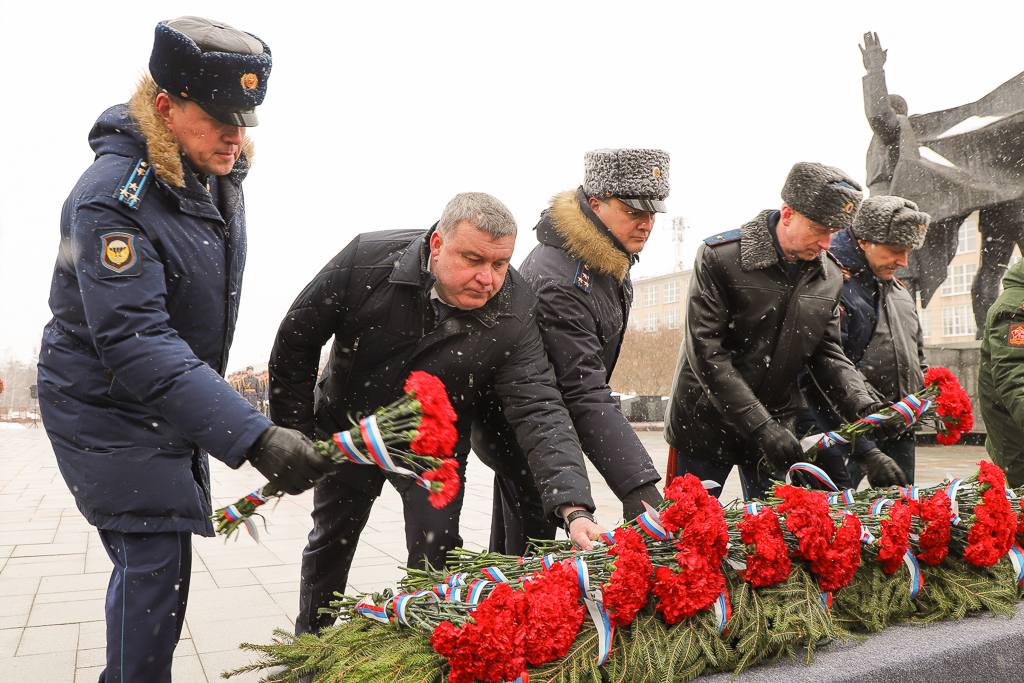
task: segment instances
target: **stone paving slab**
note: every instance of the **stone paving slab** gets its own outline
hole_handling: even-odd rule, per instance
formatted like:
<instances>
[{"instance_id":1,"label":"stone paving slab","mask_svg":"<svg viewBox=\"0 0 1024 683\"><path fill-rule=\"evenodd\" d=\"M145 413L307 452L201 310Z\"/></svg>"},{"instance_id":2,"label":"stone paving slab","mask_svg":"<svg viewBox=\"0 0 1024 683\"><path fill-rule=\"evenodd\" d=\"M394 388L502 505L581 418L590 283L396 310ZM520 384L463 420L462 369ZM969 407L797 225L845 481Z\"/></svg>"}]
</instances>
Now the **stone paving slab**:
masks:
<instances>
[{"instance_id":1,"label":"stone paving slab","mask_svg":"<svg viewBox=\"0 0 1024 683\"><path fill-rule=\"evenodd\" d=\"M104 630L103 598L111 566L94 529L83 520L60 475L48 442L42 429L0 429L0 663L1 679L26 683L95 682L103 666ZM185 628L174 659L173 676L178 681L214 683L222 671L248 664L253 656L236 648L242 641L269 643L274 627L291 631L297 600L300 553L311 525L312 493L283 499L266 513L268 528L261 532L261 546L244 534L232 541L194 537L193 575ZM355 557L350 583L351 591L376 591L394 585L406 560L401 499L391 487L386 486L372 513ZM472 456L468 468L462 532L465 548L485 550L489 537L492 473ZM983 447L918 448L918 484L935 485L948 474L969 475L984 453ZM247 465L234 471L211 459L211 470L216 507L233 501L262 484L263 476ZM621 506L599 475L592 469L590 473L599 522L610 528L621 519ZM662 472L667 461L667 449L658 430L638 433ZM763 680L824 680L824 653L812 668L795 667L782 678ZM725 483L723 501L739 497L740 487L735 472ZM231 679L243 683L259 681L257 673Z\"/></svg>"}]
</instances>

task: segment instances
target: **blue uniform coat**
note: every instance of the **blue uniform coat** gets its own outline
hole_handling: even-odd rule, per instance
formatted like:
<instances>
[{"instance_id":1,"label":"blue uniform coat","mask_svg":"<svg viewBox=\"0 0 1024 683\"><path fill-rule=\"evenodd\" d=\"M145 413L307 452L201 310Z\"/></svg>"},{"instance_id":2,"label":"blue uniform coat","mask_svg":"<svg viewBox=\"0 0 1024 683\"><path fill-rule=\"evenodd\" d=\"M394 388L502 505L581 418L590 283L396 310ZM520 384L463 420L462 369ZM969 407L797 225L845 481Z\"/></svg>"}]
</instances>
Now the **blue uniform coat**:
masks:
<instances>
[{"instance_id":1,"label":"blue uniform coat","mask_svg":"<svg viewBox=\"0 0 1024 683\"><path fill-rule=\"evenodd\" d=\"M40 409L62 473L85 518L96 527L124 532L188 531L213 536L207 452L237 469L249 448L271 424L222 378L236 320L246 249L244 209L241 185L250 165L244 152L229 175L213 179L218 203L182 161L177 143L159 120L150 98L137 96L131 104L112 107L101 115L88 137L97 157L67 198L61 215L61 240L49 300L53 317L44 330L38 369Z\"/></svg>"}]
</instances>

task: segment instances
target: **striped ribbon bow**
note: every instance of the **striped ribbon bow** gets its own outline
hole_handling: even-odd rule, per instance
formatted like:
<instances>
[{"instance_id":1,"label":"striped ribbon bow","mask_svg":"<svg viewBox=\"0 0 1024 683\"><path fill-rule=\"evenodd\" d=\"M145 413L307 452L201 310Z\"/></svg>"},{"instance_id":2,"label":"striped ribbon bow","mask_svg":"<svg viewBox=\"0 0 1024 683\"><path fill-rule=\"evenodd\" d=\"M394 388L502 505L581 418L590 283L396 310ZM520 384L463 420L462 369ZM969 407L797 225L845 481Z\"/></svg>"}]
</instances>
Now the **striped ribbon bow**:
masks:
<instances>
[{"instance_id":1,"label":"striped ribbon bow","mask_svg":"<svg viewBox=\"0 0 1024 683\"><path fill-rule=\"evenodd\" d=\"M356 464L375 465L386 471L412 478L417 484L426 489L431 490L431 482L426 480L420 475L395 463L388 450L378 424L376 415L371 415L360 420L359 425L362 438L369 453L363 454L356 445L349 432L345 431L334 434L333 439L338 448L347 459Z\"/></svg>"},{"instance_id":2,"label":"striped ribbon bow","mask_svg":"<svg viewBox=\"0 0 1024 683\"><path fill-rule=\"evenodd\" d=\"M838 488L827 473L819 467L810 463L802 462L794 464L790 468L787 476L791 481L791 474L796 471L805 472L811 475L821 483L829 488L832 492L839 492Z\"/></svg>"}]
</instances>

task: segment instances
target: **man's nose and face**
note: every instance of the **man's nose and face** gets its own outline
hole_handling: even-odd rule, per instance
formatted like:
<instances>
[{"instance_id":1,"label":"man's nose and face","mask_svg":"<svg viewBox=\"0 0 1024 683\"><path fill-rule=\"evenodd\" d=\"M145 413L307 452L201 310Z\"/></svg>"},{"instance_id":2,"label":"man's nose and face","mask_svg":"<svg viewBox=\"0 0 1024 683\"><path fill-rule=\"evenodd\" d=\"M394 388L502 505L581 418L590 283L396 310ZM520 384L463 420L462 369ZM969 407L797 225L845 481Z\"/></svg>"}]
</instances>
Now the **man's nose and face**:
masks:
<instances>
[{"instance_id":1,"label":"man's nose and face","mask_svg":"<svg viewBox=\"0 0 1024 683\"><path fill-rule=\"evenodd\" d=\"M191 167L195 171L209 175L225 175L231 172L234 164L241 154L245 131L244 127L227 124L217 120L204 111L200 106L192 102L184 102L181 107L163 93L157 96L156 105L168 129L179 143Z\"/></svg>"},{"instance_id":2,"label":"man's nose and face","mask_svg":"<svg viewBox=\"0 0 1024 683\"><path fill-rule=\"evenodd\" d=\"M602 201L591 197L588 204L597 216L625 248L628 253L632 254L641 252L650 236L655 220L655 213L632 208L614 197Z\"/></svg>"},{"instance_id":3,"label":"man's nose and face","mask_svg":"<svg viewBox=\"0 0 1024 683\"><path fill-rule=\"evenodd\" d=\"M432 264L431 269L436 278L435 288L443 301L460 309L467 310L481 307L502 288L515 244L515 235L496 238L466 221L462 221L454 229L446 238L438 229L431 234L430 244Z\"/></svg>"},{"instance_id":4,"label":"man's nose and face","mask_svg":"<svg viewBox=\"0 0 1024 683\"><path fill-rule=\"evenodd\" d=\"M787 205L783 205L779 222L776 229L776 233L781 247L788 260L792 262L799 260L810 260L829 248L832 236L838 232L823 225L815 222L797 212Z\"/></svg>"},{"instance_id":5,"label":"man's nose and face","mask_svg":"<svg viewBox=\"0 0 1024 683\"><path fill-rule=\"evenodd\" d=\"M900 267L907 267L909 253L913 250L908 248L871 242L858 239L858 243L864 252L870 268L879 279L886 280L891 280Z\"/></svg>"}]
</instances>

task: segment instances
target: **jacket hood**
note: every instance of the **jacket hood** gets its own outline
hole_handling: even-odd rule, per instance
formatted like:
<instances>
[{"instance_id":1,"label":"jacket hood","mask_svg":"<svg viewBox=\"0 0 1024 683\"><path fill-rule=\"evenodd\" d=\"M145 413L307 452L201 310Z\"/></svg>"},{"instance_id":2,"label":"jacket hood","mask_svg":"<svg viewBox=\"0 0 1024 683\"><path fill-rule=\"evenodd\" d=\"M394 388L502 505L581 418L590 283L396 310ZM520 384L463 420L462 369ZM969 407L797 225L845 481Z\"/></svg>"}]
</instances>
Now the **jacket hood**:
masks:
<instances>
[{"instance_id":1,"label":"jacket hood","mask_svg":"<svg viewBox=\"0 0 1024 683\"><path fill-rule=\"evenodd\" d=\"M829 250L833 255L851 275L861 275L866 271L869 275L873 275L864 253L850 229L846 229L837 234L833 239L831 246Z\"/></svg>"},{"instance_id":2,"label":"jacket hood","mask_svg":"<svg viewBox=\"0 0 1024 683\"><path fill-rule=\"evenodd\" d=\"M776 210L764 210L753 219L740 227L741 241L740 245L741 265L741 270L748 272L765 268L780 262L781 258L775 247L774 240L769 229L769 219ZM827 270L825 262L827 252L823 252L815 258L821 268L822 273L827 277Z\"/></svg>"},{"instance_id":3,"label":"jacket hood","mask_svg":"<svg viewBox=\"0 0 1024 683\"><path fill-rule=\"evenodd\" d=\"M540 241L563 249L572 257L580 260L598 273L615 278L620 285L624 281L634 260L614 237L610 231L582 201L578 190L568 190L554 196L540 223L536 227Z\"/></svg>"},{"instance_id":4,"label":"jacket hood","mask_svg":"<svg viewBox=\"0 0 1024 683\"><path fill-rule=\"evenodd\" d=\"M1007 270L1002 280L1004 291L1013 288L1024 288L1024 263L1024 259Z\"/></svg>"},{"instance_id":5,"label":"jacket hood","mask_svg":"<svg viewBox=\"0 0 1024 683\"><path fill-rule=\"evenodd\" d=\"M89 135L90 144L97 156L112 154L121 156L146 158L163 181L175 187L185 187L184 167L180 145L164 124L155 105L155 99L160 90L151 76L147 74L141 78L129 103L114 106L106 110L98 119ZM236 163L236 170L247 171L253 157L254 148L251 140L247 135L243 142L243 154Z\"/></svg>"}]
</instances>

